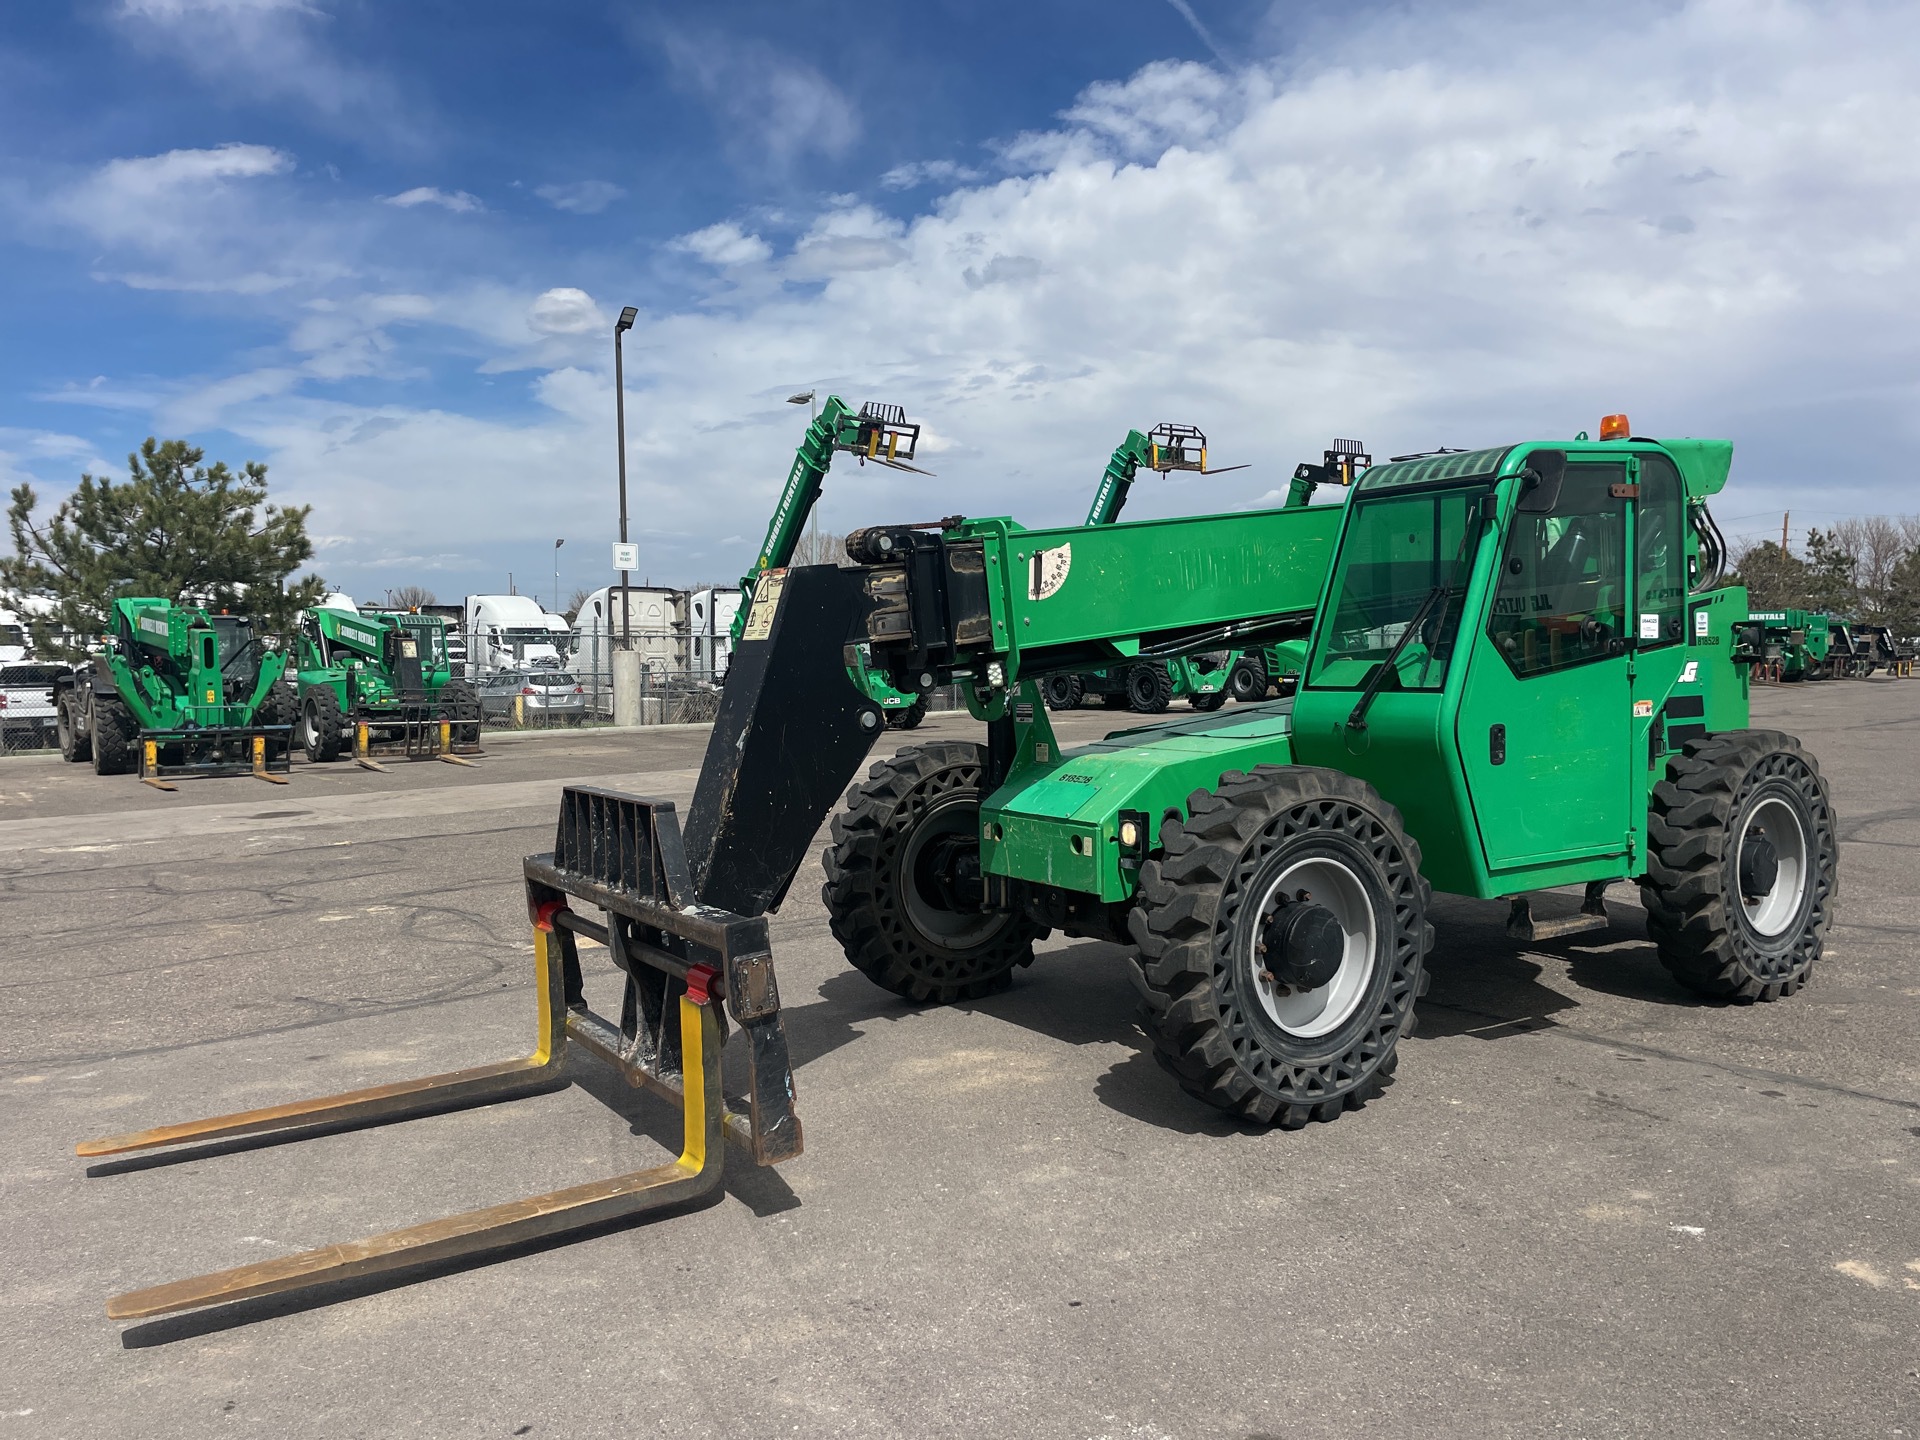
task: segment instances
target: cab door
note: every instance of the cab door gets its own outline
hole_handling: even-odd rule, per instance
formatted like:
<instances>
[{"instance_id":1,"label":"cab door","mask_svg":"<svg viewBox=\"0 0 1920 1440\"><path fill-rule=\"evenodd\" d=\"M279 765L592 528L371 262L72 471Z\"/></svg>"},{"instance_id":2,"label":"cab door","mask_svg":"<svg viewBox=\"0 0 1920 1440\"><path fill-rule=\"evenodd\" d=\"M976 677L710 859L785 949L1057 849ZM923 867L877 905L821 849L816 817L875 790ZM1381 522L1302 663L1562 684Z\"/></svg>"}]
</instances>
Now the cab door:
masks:
<instances>
[{"instance_id":1,"label":"cab door","mask_svg":"<svg viewBox=\"0 0 1920 1440\"><path fill-rule=\"evenodd\" d=\"M1632 706L1629 672L1634 601L1628 563L1632 460L1569 458L1556 495L1530 502L1524 494L1509 522L1492 603L1473 643L1471 664L1456 721L1456 739L1487 867L1494 873L1623 854L1630 848L1630 801L1638 777L1630 770Z\"/></svg>"}]
</instances>

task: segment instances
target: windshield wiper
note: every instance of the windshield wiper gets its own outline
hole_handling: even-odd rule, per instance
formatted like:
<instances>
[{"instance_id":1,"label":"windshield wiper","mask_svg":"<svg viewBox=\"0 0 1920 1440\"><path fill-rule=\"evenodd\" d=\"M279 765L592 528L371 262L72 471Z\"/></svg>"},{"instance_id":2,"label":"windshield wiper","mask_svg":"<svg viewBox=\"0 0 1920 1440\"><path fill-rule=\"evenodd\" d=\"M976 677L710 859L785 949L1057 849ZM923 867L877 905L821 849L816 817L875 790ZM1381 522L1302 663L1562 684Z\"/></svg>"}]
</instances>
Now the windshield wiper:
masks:
<instances>
[{"instance_id":1,"label":"windshield wiper","mask_svg":"<svg viewBox=\"0 0 1920 1440\"><path fill-rule=\"evenodd\" d=\"M1382 661L1368 675L1357 701L1346 722L1346 729L1366 729L1366 715L1376 697L1384 689L1388 678L1397 676L1396 662L1423 622L1436 601L1455 587L1449 583L1433 587L1420 603L1401 634Z\"/></svg>"}]
</instances>

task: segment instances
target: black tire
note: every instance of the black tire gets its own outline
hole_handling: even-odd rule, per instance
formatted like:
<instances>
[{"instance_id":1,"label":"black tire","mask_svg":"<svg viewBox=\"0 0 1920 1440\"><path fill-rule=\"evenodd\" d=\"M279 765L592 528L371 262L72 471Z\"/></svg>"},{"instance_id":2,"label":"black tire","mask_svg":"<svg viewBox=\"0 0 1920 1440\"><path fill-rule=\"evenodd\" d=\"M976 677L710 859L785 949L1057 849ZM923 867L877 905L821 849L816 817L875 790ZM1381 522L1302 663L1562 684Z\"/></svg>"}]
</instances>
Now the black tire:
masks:
<instances>
[{"instance_id":1,"label":"black tire","mask_svg":"<svg viewBox=\"0 0 1920 1440\"><path fill-rule=\"evenodd\" d=\"M1195 694L1189 697L1189 702L1192 709L1203 712L1216 711L1224 706L1228 697L1225 689L1207 694Z\"/></svg>"},{"instance_id":2,"label":"black tire","mask_svg":"<svg viewBox=\"0 0 1920 1440\"><path fill-rule=\"evenodd\" d=\"M329 763L338 759L341 753L345 720L338 697L329 685L318 684L308 688L301 701L299 737L307 759L312 763Z\"/></svg>"},{"instance_id":3,"label":"black tire","mask_svg":"<svg viewBox=\"0 0 1920 1440\"><path fill-rule=\"evenodd\" d=\"M276 683L254 709L254 723L260 726L294 726L298 719L298 701L293 687L285 683ZM291 746L291 728L286 736L268 737L269 758L277 759Z\"/></svg>"},{"instance_id":4,"label":"black tire","mask_svg":"<svg viewBox=\"0 0 1920 1440\"><path fill-rule=\"evenodd\" d=\"M139 757L139 728L127 706L117 695L104 695L95 690L90 697L92 758L95 773L102 776L131 773L137 768Z\"/></svg>"},{"instance_id":5,"label":"black tire","mask_svg":"<svg viewBox=\"0 0 1920 1440\"><path fill-rule=\"evenodd\" d=\"M937 742L906 749L871 768L868 779L850 789L846 808L832 819L832 843L822 855L826 879L822 892L832 930L850 962L881 987L910 1000L940 1003L979 998L1007 987L1014 969L1032 963L1034 942L1048 933L1018 913L978 910L978 815L984 746L962 742ZM965 871L970 836L973 861L971 880Z\"/></svg>"},{"instance_id":6,"label":"black tire","mask_svg":"<svg viewBox=\"0 0 1920 1440\"><path fill-rule=\"evenodd\" d=\"M439 693L442 712L452 724L450 735L453 743L465 745L478 744L480 737L482 714L478 695L469 683L459 680L450 680Z\"/></svg>"},{"instance_id":7,"label":"black tire","mask_svg":"<svg viewBox=\"0 0 1920 1440\"><path fill-rule=\"evenodd\" d=\"M1263 655L1256 653L1242 654L1230 673L1226 688L1233 699L1240 703L1252 703L1266 698L1270 682Z\"/></svg>"},{"instance_id":8,"label":"black tire","mask_svg":"<svg viewBox=\"0 0 1920 1440\"><path fill-rule=\"evenodd\" d=\"M1424 961L1434 934L1426 918L1431 889L1420 873L1420 852L1395 810L1366 782L1333 770L1265 765L1249 773L1227 772L1215 790L1194 792L1185 823L1169 818L1161 828L1162 853L1142 866L1138 904L1130 915L1136 983L1146 1001L1141 1020L1159 1062L1190 1095L1250 1121L1290 1128L1335 1119L1378 1094L1397 1064L1396 1042L1412 1030L1414 1002L1425 987ZM1331 972L1312 969L1322 961L1280 937L1304 928L1310 943L1338 945ZM1290 900L1278 884L1290 874L1309 882ZM1264 940L1280 948L1281 961L1257 948ZM1277 967L1307 965L1296 977Z\"/></svg>"},{"instance_id":9,"label":"black tire","mask_svg":"<svg viewBox=\"0 0 1920 1440\"><path fill-rule=\"evenodd\" d=\"M1667 778L1654 786L1649 823L1649 862L1640 888L1649 930L1663 964L1686 987L1709 997L1743 1002L1769 1001L1793 994L1804 984L1822 951L1838 894L1836 822L1828 790L1815 762L1793 737L1775 731L1733 731L1691 741L1668 763Z\"/></svg>"},{"instance_id":10,"label":"black tire","mask_svg":"<svg viewBox=\"0 0 1920 1440\"><path fill-rule=\"evenodd\" d=\"M1049 710L1059 711L1077 708L1084 698L1085 686L1080 676L1071 674L1047 676L1041 683L1042 696Z\"/></svg>"},{"instance_id":11,"label":"black tire","mask_svg":"<svg viewBox=\"0 0 1920 1440\"><path fill-rule=\"evenodd\" d=\"M908 706L902 709L885 712L888 729L911 730L917 728L925 718L929 707L929 698L924 694L919 696Z\"/></svg>"},{"instance_id":12,"label":"black tire","mask_svg":"<svg viewBox=\"0 0 1920 1440\"><path fill-rule=\"evenodd\" d=\"M75 721L75 711L78 702L75 692L69 689L61 692L56 702L56 732L62 759L70 763L80 763L90 760L92 751L90 738L79 734Z\"/></svg>"},{"instance_id":13,"label":"black tire","mask_svg":"<svg viewBox=\"0 0 1920 1440\"><path fill-rule=\"evenodd\" d=\"M1166 664L1158 662L1135 664L1128 670L1126 678L1126 695L1129 708L1140 714L1159 714L1167 711L1173 696L1173 683Z\"/></svg>"}]
</instances>

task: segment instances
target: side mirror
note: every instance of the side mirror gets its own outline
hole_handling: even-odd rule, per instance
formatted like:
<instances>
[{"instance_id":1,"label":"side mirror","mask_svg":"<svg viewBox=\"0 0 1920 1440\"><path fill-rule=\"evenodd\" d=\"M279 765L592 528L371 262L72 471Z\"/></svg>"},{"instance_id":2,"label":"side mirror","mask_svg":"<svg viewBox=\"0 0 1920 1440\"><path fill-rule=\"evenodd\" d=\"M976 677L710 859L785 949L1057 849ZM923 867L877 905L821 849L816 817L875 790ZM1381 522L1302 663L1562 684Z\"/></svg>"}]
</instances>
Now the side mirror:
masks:
<instances>
[{"instance_id":1,"label":"side mirror","mask_svg":"<svg viewBox=\"0 0 1920 1440\"><path fill-rule=\"evenodd\" d=\"M1565 475L1567 460L1565 452L1554 450L1535 451L1529 458L1527 469L1523 471L1523 485L1517 508L1522 513L1551 513L1555 507Z\"/></svg>"}]
</instances>

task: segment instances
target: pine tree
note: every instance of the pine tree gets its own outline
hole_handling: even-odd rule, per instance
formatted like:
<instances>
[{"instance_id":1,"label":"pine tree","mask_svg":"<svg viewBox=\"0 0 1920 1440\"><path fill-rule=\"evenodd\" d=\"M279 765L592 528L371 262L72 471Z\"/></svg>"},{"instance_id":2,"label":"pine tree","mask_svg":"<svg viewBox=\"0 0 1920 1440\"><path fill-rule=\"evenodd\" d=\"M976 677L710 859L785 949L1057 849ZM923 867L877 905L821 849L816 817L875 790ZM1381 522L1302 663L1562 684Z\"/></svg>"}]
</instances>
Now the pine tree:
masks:
<instances>
[{"instance_id":1,"label":"pine tree","mask_svg":"<svg viewBox=\"0 0 1920 1440\"><path fill-rule=\"evenodd\" d=\"M1735 572L1728 581L1747 587L1750 608L1759 612L1806 606L1808 577L1805 563L1769 540L1749 547L1738 558Z\"/></svg>"},{"instance_id":2,"label":"pine tree","mask_svg":"<svg viewBox=\"0 0 1920 1440\"><path fill-rule=\"evenodd\" d=\"M80 640L105 633L107 608L118 595L152 595L251 616L263 631L285 630L296 610L317 602L326 587L312 575L289 587L287 578L314 553L305 529L310 507L284 507L267 503L267 466L250 460L237 475L222 462L203 466L204 451L181 440L158 441L150 436L130 459L125 482L83 474L77 488L44 520L35 519L40 497L26 483L13 488L7 516L14 554L0 559L0 591L10 596L38 595L54 601L53 615L34 621L34 644L40 654L79 656L55 636Z\"/></svg>"}]
</instances>

